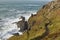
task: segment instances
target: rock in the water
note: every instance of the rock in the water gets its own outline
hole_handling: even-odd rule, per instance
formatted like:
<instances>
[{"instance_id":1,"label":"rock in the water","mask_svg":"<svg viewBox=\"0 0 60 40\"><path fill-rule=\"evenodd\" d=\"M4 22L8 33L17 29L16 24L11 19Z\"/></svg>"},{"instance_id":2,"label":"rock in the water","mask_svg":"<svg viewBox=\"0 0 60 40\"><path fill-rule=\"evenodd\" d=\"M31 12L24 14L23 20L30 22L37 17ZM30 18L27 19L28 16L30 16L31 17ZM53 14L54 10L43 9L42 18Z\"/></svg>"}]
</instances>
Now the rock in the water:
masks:
<instances>
[{"instance_id":1,"label":"rock in the water","mask_svg":"<svg viewBox=\"0 0 60 40\"><path fill-rule=\"evenodd\" d=\"M37 12L36 16L32 15L29 19L28 22L28 26L31 27L31 28L32 29L27 32L23 32L25 33L21 36L16 37L14 36L9 39L10 40L18 40L16 39L21 40L60 40L60 0L56 0L58 1L54 1L47 3L49 4L44 5L42 9ZM33 16L33 17L32 18L32 16ZM24 22L23 23L24 25ZM25 25L26 25L26 24L25 23Z\"/></svg>"},{"instance_id":2,"label":"rock in the water","mask_svg":"<svg viewBox=\"0 0 60 40\"><path fill-rule=\"evenodd\" d=\"M21 16L22 20L17 22L17 27L21 29L18 31L22 32L28 29L28 23L29 22L25 21L25 17Z\"/></svg>"},{"instance_id":3,"label":"rock in the water","mask_svg":"<svg viewBox=\"0 0 60 40\"><path fill-rule=\"evenodd\" d=\"M22 16L18 19L23 19L21 20L25 21L25 17Z\"/></svg>"}]
</instances>

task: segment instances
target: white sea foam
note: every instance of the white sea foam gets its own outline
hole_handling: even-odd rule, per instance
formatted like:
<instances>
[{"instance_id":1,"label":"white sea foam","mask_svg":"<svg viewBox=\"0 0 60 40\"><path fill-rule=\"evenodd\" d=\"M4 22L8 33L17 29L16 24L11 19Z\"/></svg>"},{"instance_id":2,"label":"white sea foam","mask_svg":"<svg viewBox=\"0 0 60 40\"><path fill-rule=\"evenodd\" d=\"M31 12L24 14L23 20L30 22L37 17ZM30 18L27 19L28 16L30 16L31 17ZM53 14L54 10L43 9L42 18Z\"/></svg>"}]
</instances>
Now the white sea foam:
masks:
<instances>
[{"instance_id":1,"label":"white sea foam","mask_svg":"<svg viewBox=\"0 0 60 40\"><path fill-rule=\"evenodd\" d=\"M7 11L11 11L9 12L14 11L17 9L12 8L14 9L10 9Z\"/></svg>"},{"instance_id":2,"label":"white sea foam","mask_svg":"<svg viewBox=\"0 0 60 40\"><path fill-rule=\"evenodd\" d=\"M17 22L23 19L19 19L20 16L24 16L26 19L27 22L32 13L35 14L36 14L36 12L28 11L26 15L25 13L23 14L18 14L17 17L19 18L13 18L15 17L9 18L2 19L2 24L1 23L0 25L2 25L2 26L1 30L2 29L0 32L0 39L5 40L6 40L12 36L14 36L12 34L16 33L20 33L18 34L23 35L22 32L17 32L19 31L19 27L18 29L17 26L15 22ZM16 11L19 13L21 11ZM24 12L25 12L25 11L24 10ZM29 13L29 14L28 15L28 13Z\"/></svg>"},{"instance_id":3,"label":"white sea foam","mask_svg":"<svg viewBox=\"0 0 60 40\"><path fill-rule=\"evenodd\" d=\"M13 22L17 22L20 21L19 18L13 19L12 19L7 18L3 20L6 20L4 24L3 23L4 27L2 27L2 31L0 31L0 39L3 39L1 40L6 39L12 36L12 34L17 33L19 29L18 29L16 24ZM20 34L22 34L21 32ZM8 21L7 22L7 20L8 20ZM13 23L14 23L14 24L13 25Z\"/></svg>"},{"instance_id":4,"label":"white sea foam","mask_svg":"<svg viewBox=\"0 0 60 40\"><path fill-rule=\"evenodd\" d=\"M22 12L16 16L20 17L20 15L25 17L27 22L32 13L33 15L36 14L36 11L26 11L28 12L24 11L20 11Z\"/></svg>"},{"instance_id":5,"label":"white sea foam","mask_svg":"<svg viewBox=\"0 0 60 40\"><path fill-rule=\"evenodd\" d=\"M0 5L0 10L1 14L0 12L0 18L2 18L2 20L0 20L0 40L5 40L11 37L12 36L14 36L11 34L17 33L17 32L21 35L23 35L22 32L18 32L18 31L19 29L17 27L16 23L13 22L17 22L23 19L19 19L20 16L24 16L26 19L27 22L32 13L35 14L36 14L36 12L38 8L41 4L40 2L36 4L31 2L32 3L26 3L28 4L23 3L19 4L21 3L15 4L17 3L13 3L9 4L11 3L5 3L7 4L3 3L3 5ZM39 5L39 3L40 3L40 4ZM35 8L36 8L36 9L35 10Z\"/></svg>"},{"instance_id":6,"label":"white sea foam","mask_svg":"<svg viewBox=\"0 0 60 40\"><path fill-rule=\"evenodd\" d=\"M32 13L35 14L36 14L36 12Z\"/></svg>"}]
</instances>

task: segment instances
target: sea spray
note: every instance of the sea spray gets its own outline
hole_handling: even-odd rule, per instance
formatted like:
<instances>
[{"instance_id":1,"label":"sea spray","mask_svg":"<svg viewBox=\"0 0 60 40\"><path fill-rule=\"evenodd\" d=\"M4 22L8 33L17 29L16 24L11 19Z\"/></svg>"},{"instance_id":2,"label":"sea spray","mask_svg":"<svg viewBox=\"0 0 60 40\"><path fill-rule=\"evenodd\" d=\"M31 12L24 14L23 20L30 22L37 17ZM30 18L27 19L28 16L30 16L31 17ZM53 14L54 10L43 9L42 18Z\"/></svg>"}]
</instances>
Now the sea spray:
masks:
<instances>
[{"instance_id":1,"label":"sea spray","mask_svg":"<svg viewBox=\"0 0 60 40\"><path fill-rule=\"evenodd\" d=\"M2 26L2 31L0 31L1 32L0 39L6 39L10 37L11 36L13 35L11 34L17 33L19 29L17 27L16 23L13 22L17 22L20 21L22 19L19 20L19 18L13 19L7 19L9 18L5 19L5 20L9 20L7 21L3 24L4 26L3 28ZM13 25L13 23L14 23L14 24ZM21 32L21 34L22 34L22 33Z\"/></svg>"},{"instance_id":2,"label":"sea spray","mask_svg":"<svg viewBox=\"0 0 60 40\"><path fill-rule=\"evenodd\" d=\"M17 32L19 33L18 30L16 23L16 22L20 21L19 17L22 16L24 16L26 19L27 22L32 13L36 14L33 12L37 12L37 10L45 4L48 2L30 2L32 3L28 2L27 3L23 2L22 3L20 2L15 3L17 2L13 2L11 3L12 2L7 3L0 3L0 18L3 20L0 20L0 38L3 40L5 40L9 38L10 36L11 38L11 34L13 37L12 33L13 34ZM21 31L20 34L22 34ZM14 24L14 22L15 22L15 23Z\"/></svg>"}]
</instances>

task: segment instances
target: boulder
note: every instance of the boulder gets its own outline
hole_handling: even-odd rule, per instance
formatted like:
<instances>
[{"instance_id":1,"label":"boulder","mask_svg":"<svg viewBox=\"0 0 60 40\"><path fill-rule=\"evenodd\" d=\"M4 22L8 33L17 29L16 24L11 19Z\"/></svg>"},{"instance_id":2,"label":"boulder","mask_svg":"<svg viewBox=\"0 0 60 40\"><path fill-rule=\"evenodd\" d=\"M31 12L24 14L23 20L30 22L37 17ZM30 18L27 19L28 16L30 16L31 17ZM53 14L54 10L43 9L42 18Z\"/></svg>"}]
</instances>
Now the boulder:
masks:
<instances>
[{"instance_id":1,"label":"boulder","mask_svg":"<svg viewBox=\"0 0 60 40\"><path fill-rule=\"evenodd\" d=\"M17 22L17 27L21 29L18 31L23 32L28 29L28 23L29 22L25 21L25 17L21 16L22 20Z\"/></svg>"}]
</instances>

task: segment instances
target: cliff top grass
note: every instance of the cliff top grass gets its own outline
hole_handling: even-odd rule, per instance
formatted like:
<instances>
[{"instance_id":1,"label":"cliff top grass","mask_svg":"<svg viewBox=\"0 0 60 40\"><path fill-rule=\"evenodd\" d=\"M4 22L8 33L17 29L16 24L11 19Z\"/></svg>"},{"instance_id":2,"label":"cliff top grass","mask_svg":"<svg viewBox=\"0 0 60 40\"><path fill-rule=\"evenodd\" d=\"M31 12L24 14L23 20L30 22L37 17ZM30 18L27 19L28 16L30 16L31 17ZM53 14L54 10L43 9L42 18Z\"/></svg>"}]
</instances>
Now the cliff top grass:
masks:
<instances>
[{"instance_id":1,"label":"cliff top grass","mask_svg":"<svg viewBox=\"0 0 60 40\"><path fill-rule=\"evenodd\" d=\"M8 39L9 40L60 40L60 1L58 0L59 1L54 1L50 2L42 7L42 9L41 9L37 12L38 13L34 15L29 18L28 23L30 24L28 24L31 29L26 31L25 31L23 35L17 36L15 35Z\"/></svg>"}]
</instances>

